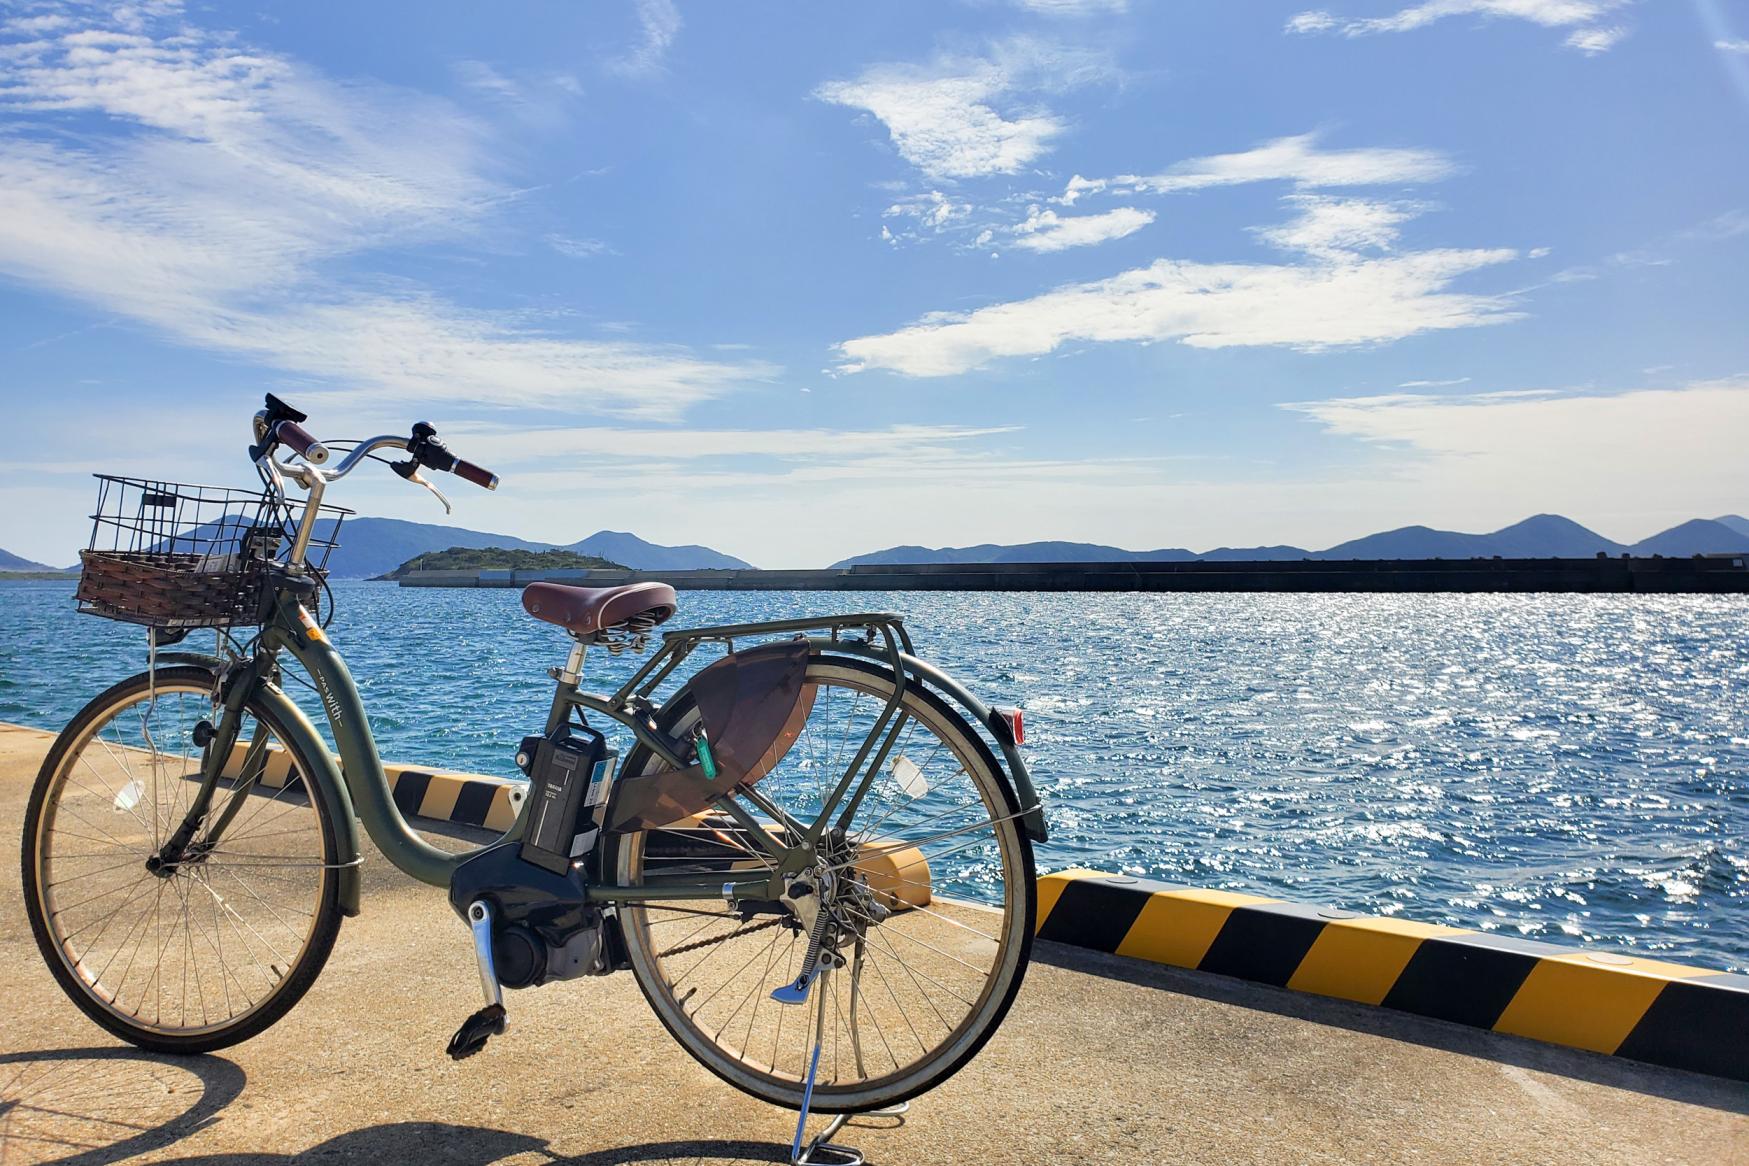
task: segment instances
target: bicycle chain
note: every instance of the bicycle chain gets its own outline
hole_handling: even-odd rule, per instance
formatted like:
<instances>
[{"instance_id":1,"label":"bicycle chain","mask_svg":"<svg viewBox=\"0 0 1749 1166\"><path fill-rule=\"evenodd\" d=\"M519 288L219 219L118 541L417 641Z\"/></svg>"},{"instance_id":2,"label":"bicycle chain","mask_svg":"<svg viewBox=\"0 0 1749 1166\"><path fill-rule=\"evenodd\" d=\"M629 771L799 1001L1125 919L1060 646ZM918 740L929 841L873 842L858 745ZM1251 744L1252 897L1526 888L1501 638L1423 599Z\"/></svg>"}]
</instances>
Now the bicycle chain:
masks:
<instances>
[{"instance_id":1,"label":"bicycle chain","mask_svg":"<svg viewBox=\"0 0 1749 1166\"><path fill-rule=\"evenodd\" d=\"M788 918L780 916L760 923L738 929L726 935L702 940L679 946L657 954L657 958L667 958L770 928L788 922Z\"/></svg>"}]
</instances>

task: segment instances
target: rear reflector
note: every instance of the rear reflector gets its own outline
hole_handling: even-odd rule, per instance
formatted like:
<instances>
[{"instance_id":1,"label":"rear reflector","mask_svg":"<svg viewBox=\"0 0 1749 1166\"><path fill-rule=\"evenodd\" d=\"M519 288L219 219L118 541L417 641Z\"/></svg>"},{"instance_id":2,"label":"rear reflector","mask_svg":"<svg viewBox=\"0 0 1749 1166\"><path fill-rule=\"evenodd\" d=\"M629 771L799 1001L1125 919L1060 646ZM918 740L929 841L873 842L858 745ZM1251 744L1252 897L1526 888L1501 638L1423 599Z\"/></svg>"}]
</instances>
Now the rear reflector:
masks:
<instances>
[{"instance_id":1,"label":"rear reflector","mask_svg":"<svg viewBox=\"0 0 1749 1166\"><path fill-rule=\"evenodd\" d=\"M1015 744L1024 744L1025 740L1023 712L1018 706L1010 708L995 708L995 712L1008 726L1012 737Z\"/></svg>"}]
</instances>

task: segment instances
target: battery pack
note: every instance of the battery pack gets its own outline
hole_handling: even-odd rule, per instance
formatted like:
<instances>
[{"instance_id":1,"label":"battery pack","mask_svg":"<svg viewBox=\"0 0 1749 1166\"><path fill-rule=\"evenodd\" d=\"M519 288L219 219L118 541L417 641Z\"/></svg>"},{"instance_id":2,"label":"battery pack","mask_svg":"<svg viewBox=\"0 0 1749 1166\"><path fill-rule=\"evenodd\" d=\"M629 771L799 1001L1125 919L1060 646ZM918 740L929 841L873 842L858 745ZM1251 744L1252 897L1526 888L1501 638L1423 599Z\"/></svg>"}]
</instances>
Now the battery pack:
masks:
<instances>
[{"instance_id":1,"label":"battery pack","mask_svg":"<svg viewBox=\"0 0 1749 1166\"><path fill-rule=\"evenodd\" d=\"M609 791L617 758L600 733L588 728L577 728L562 736L542 738L530 766L529 807L520 858L559 875L567 872L574 860L588 853L600 831L597 817Z\"/></svg>"}]
</instances>

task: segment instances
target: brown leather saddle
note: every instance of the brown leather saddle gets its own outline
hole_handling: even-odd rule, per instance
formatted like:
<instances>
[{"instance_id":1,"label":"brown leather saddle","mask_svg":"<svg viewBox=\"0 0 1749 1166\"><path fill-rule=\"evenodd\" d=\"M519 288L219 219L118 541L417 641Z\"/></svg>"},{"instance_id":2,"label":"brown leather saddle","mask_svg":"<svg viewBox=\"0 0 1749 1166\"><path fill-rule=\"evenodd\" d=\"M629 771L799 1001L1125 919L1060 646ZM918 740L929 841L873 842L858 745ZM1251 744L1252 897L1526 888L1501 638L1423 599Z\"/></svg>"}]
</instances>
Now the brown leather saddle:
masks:
<instances>
[{"instance_id":1,"label":"brown leather saddle","mask_svg":"<svg viewBox=\"0 0 1749 1166\"><path fill-rule=\"evenodd\" d=\"M677 596L672 586L654 581L603 588L589 588L542 582L528 585L522 592L523 607L535 618L563 627L576 636L588 636L623 624L634 623L640 631L654 627L671 617L677 609Z\"/></svg>"}]
</instances>

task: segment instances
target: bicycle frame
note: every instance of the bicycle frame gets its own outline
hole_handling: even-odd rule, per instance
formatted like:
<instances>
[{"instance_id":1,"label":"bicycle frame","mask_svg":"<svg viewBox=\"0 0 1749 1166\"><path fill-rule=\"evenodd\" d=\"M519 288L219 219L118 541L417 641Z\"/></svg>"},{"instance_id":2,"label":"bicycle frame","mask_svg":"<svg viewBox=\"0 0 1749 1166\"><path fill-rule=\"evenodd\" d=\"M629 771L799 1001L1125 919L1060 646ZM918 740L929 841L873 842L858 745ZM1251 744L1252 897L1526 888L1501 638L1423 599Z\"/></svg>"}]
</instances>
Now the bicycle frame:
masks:
<instances>
[{"instance_id":1,"label":"bicycle frame","mask_svg":"<svg viewBox=\"0 0 1749 1166\"><path fill-rule=\"evenodd\" d=\"M899 703L908 686L925 680L957 701L991 734L1008 765L1021 804L1011 808L1032 838L1045 839L1042 809L1005 721L940 672L914 658L909 635L898 616L883 612L668 631L649 660L612 695L590 694L578 687L588 641L577 641L564 668L552 670L558 683L545 729L551 734L578 712L597 713L625 727L644 748L678 770L686 769L688 745L661 732L651 695L701 644L720 643L733 652L736 639L802 634L813 650L874 660L892 669L894 691L811 826L794 821L748 786L715 803L772 859L770 872L729 885L708 876L667 875L624 886L601 879L590 886L590 900L603 904L692 899L776 899L784 892L784 876L802 870L829 819L842 806L839 823L848 822L888 756L907 718ZM301 752L317 767L310 796L326 798L340 832L343 902L349 915L358 911L356 816L370 839L395 867L421 882L447 888L454 870L485 847L453 853L435 847L417 835L397 807L357 688L342 657L300 602L309 589L295 578L286 580L276 595L254 656L229 673L220 695L226 709L207 754L196 809L204 813L224 761L237 741L243 705L252 692L272 698ZM272 682L280 650L288 651L313 681L339 753L338 768L304 713ZM788 846L740 802L742 797L801 840ZM509 829L487 846L519 839L525 826L526 802ZM253 780L247 760L239 784Z\"/></svg>"}]
</instances>

